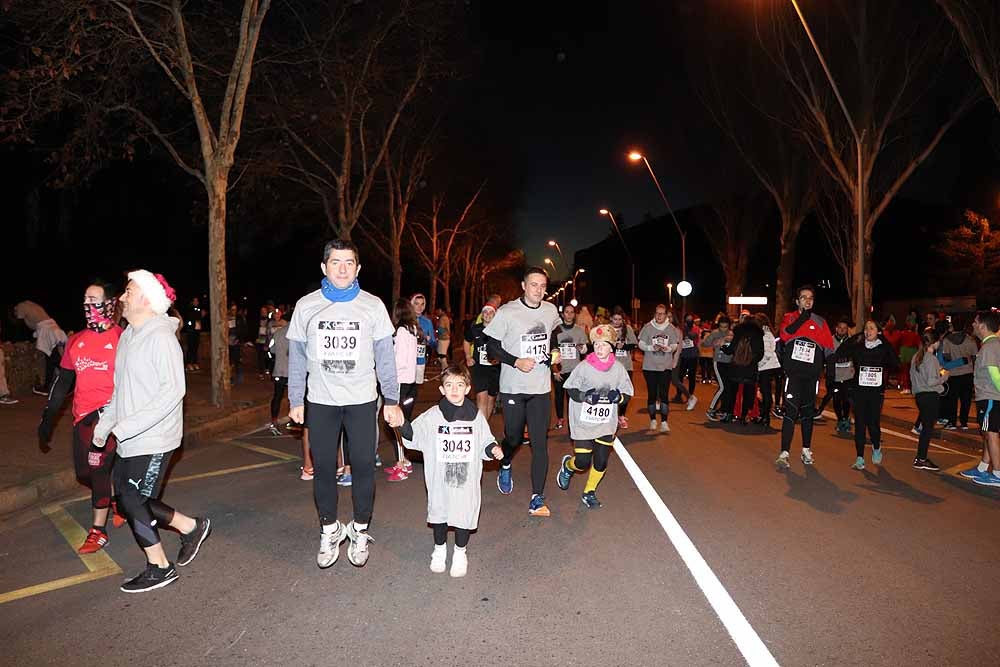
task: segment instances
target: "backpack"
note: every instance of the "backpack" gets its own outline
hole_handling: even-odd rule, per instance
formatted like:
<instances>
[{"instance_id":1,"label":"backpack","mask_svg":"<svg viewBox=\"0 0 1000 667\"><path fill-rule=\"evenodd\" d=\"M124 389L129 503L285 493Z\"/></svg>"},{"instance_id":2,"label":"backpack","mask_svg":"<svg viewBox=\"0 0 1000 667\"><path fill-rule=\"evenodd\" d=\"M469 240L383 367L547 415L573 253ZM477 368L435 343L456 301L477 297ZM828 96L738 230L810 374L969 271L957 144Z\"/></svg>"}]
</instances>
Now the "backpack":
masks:
<instances>
[{"instance_id":1,"label":"backpack","mask_svg":"<svg viewBox=\"0 0 1000 667\"><path fill-rule=\"evenodd\" d=\"M735 349L732 364L740 366L750 366L753 362L753 354L749 338L745 337L740 340Z\"/></svg>"}]
</instances>

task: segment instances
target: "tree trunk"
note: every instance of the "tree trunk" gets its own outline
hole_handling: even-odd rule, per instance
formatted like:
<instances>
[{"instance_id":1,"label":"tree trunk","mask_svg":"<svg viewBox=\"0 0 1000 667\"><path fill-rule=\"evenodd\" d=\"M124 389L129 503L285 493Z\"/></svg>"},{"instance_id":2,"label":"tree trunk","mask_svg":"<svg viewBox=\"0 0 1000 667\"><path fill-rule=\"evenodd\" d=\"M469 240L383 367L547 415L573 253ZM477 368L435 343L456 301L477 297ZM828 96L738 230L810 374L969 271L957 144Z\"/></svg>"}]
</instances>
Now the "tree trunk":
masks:
<instances>
[{"instance_id":1,"label":"tree trunk","mask_svg":"<svg viewBox=\"0 0 1000 667\"><path fill-rule=\"evenodd\" d=\"M796 254L796 246L799 229L797 224L793 229L790 223L783 223L784 232L781 237L780 257L777 272L775 287L774 320L776 324L780 321L786 311L791 309L795 288L793 284Z\"/></svg>"},{"instance_id":2,"label":"tree trunk","mask_svg":"<svg viewBox=\"0 0 1000 667\"><path fill-rule=\"evenodd\" d=\"M226 225L228 173L219 168L210 168L205 171L209 204L209 265L208 270L211 334L210 340L211 358L211 403L219 409L228 405L231 397L228 352L227 300L228 296L226 265Z\"/></svg>"},{"instance_id":3,"label":"tree trunk","mask_svg":"<svg viewBox=\"0 0 1000 667\"><path fill-rule=\"evenodd\" d=\"M469 281L467 276L460 288L459 315L457 322L464 322L466 319L468 310L469 294Z\"/></svg>"},{"instance_id":4,"label":"tree trunk","mask_svg":"<svg viewBox=\"0 0 1000 667\"><path fill-rule=\"evenodd\" d=\"M395 307L395 303L401 297L401 278L402 274L400 241L394 239L391 244L392 284L392 298L390 311Z\"/></svg>"},{"instance_id":5,"label":"tree trunk","mask_svg":"<svg viewBox=\"0 0 1000 667\"><path fill-rule=\"evenodd\" d=\"M436 261L435 266L430 272L430 286L428 294L426 295L427 307L425 313L428 317L432 317L436 309L437 302L438 272Z\"/></svg>"},{"instance_id":6,"label":"tree trunk","mask_svg":"<svg viewBox=\"0 0 1000 667\"><path fill-rule=\"evenodd\" d=\"M863 254L864 266L859 268L856 250L852 260L852 265L854 280L850 290L852 311L856 326L859 330L863 327L865 320L872 316L872 280L871 269L874 250L871 232L866 232L864 237L865 245ZM863 291L860 303L858 299L856 277L860 269L862 271Z\"/></svg>"}]
</instances>

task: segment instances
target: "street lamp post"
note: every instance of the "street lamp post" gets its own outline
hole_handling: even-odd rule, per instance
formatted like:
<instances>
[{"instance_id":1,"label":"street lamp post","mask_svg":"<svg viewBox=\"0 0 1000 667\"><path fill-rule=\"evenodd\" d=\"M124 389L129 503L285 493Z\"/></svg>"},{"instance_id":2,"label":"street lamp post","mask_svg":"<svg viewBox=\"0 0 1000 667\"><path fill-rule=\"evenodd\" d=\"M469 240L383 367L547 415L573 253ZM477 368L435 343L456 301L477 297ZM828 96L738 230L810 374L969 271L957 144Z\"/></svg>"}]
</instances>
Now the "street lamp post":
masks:
<instances>
[{"instance_id":1,"label":"street lamp post","mask_svg":"<svg viewBox=\"0 0 1000 667\"><path fill-rule=\"evenodd\" d=\"M635 276L636 270L634 258L627 245L612 212L609 209L603 208L599 210L600 214L609 217L616 232L628 256L631 266L631 301L632 321L637 322L637 310L635 302Z\"/></svg>"},{"instance_id":2,"label":"street lamp post","mask_svg":"<svg viewBox=\"0 0 1000 667\"><path fill-rule=\"evenodd\" d=\"M547 242L547 246L555 248L558 253L560 258L564 265L564 267L569 267L565 259L564 255L558 242L554 240L550 240Z\"/></svg>"},{"instance_id":3,"label":"street lamp post","mask_svg":"<svg viewBox=\"0 0 1000 667\"><path fill-rule=\"evenodd\" d=\"M574 273L571 281L573 293L572 294L572 300L576 301L576 294L577 276L581 273L585 272L585 268L578 268Z\"/></svg>"},{"instance_id":4,"label":"street lamp post","mask_svg":"<svg viewBox=\"0 0 1000 667\"><path fill-rule=\"evenodd\" d=\"M864 133L858 131L848 110L837 85L806 20L796 0L790 0L835 94L853 136L855 144L857 168L855 188L857 236L857 255L858 267L855 287L857 296L854 316L856 322L864 322L866 317L865 309L864 278L864 195L862 171L863 170L862 153Z\"/></svg>"},{"instance_id":5,"label":"street lamp post","mask_svg":"<svg viewBox=\"0 0 1000 667\"><path fill-rule=\"evenodd\" d=\"M665 205L674 223L679 235L681 243L682 275L682 281L687 281L686 268L686 233L680 225L672 208L647 158L641 153L637 151L631 151L628 155L629 159L634 162L640 161L644 162ZM686 295L682 303L682 320L686 310Z\"/></svg>"},{"instance_id":6,"label":"street lamp post","mask_svg":"<svg viewBox=\"0 0 1000 667\"><path fill-rule=\"evenodd\" d=\"M671 311L673 307L672 298L672 294L674 286L672 282L667 282L666 285L668 292L668 300Z\"/></svg>"}]
</instances>

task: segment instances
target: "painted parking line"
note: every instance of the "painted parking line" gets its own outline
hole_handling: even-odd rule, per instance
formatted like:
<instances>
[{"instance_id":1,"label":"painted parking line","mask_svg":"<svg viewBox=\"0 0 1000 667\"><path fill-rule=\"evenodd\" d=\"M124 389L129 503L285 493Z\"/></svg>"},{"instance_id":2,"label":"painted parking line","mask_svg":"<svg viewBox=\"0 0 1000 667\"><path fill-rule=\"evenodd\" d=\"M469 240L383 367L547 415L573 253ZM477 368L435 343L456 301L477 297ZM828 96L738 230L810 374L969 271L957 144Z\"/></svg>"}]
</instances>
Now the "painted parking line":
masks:
<instances>
[{"instance_id":1,"label":"painted parking line","mask_svg":"<svg viewBox=\"0 0 1000 667\"><path fill-rule=\"evenodd\" d=\"M0 604L41 594L123 573L121 569L105 551L102 550L92 554L77 554L87 568L88 572L58 579L0 594ZM233 441L233 444L271 457L277 460L170 478L171 484L226 475L284 465L292 461L300 461L300 457L267 448ZM54 525L74 551L86 538L86 531L65 509L66 504L90 499L90 493L58 503L45 506L40 510Z\"/></svg>"},{"instance_id":2,"label":"painted parking line","mask_svg":"<svg viewBox=\"0 0 1000 667\"><path fill-rule=\"evenodd\" d=\"M102 550L92 554L77 554L88 570L88 572L58 579L0 594L0 604L92 581L119 574L123 571L103 549ZM65 509L60 503L43 507L41 511L53 524L74 551L86 538L87 532Z\"/></svg>"},{"instance_id":3,"label":"painted parking line","mask_svg":"<svg viewBox=\"0 0 1000 667\"><path fill-rule=\"evenodd\" d=\"M614 443L614 449L656 518L710 604L720 619L746 661L752 667L776 667L778 663L726 590L629 453L616 436Z\"/></svg>"},{"instance_id":4,"label":"painted parking line","mask_svg":"<svg viewBox=\"0 0 1000 667\"><path fill-rule=\"evenodd\" d=\"M287 453L259 445L249 443L234 439L227 442L238 447L284 461L295 461L302 460L300 456Z\"/></svg>"}]
</instances>

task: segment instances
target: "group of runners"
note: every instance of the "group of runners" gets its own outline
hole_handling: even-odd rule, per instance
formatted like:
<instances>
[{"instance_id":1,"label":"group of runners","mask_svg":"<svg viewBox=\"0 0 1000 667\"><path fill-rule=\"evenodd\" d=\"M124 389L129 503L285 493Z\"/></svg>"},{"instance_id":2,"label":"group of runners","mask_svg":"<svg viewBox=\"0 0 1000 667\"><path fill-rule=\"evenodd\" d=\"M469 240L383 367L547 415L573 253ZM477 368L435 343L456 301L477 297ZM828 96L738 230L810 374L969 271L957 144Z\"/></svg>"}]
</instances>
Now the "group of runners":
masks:
<instances>
[{"instance_id":1,"label":"group of runners","mask_svg":"<svg viewBox=\"0 0 1000 667\"><path fill-rule=\"evenodd\" d=\"M455 531L450 574L459 578L468 572L467 545L480 517L483 461L499 460L496 486L503 496L515 493L512 460L523 443L531 447L529 516L550 516L544 489L552 471L547 444L553 396L557 431L567 426L574 451L562 457L554 474L559 490L567 491L577 473L585 475L580 501L591 510L602 506L597 497L619 430L628 427L627 408L633 395L633 350L641 349L650 431L667 435L672 386L688 411L697 403L692 386L681 381L696 364L698 347L712 349L718 390L709 408L710 421L746 421L753 409L767 418L776 368L783 374L779 468L788 468L796 425L801 432L803 464L813 465L812 434L820 378L828 374L827 390L843 427L843 391L855 416L856 468L863 468L865 441L872 440L872 463L882 463L880 417L888 373L899 362L874 320L851 340L839 323L834 333L814 310L815 291L807 285L797 291L794 307L773 331L766 316L745 314L734 328L722 318L716 331L702 338L690 319L678 326L666 305L659 305L637 334L619 309L604 323L581 327L571 305L560 311L545 298L549 278L543 269L531 266L523 273L521 296L501 305L499 297L491 297L466 332L465 360L446 364L439 377L440 401L414 418L413 411L434 330L423 314L422 294L394 303L392 318L380 298L361 289L359 250L348 241L332 240L323 248L321 287L298 300L286 327L283 313L275 317L273 430L285 385L291 421L305 426L307 459L302 471L311 481L321 531L316 565L326 569L335 563L346 540L348 561L359 568L369 560L380 418L398 435L397 463L386 470L391 482L404 480L414 470L403 448L421 452L433 541L430 570L447 570L447 532ZM210 519L187 516L158 500L170 458L181 443L186 368L176 333L180 322L166 315L175 295L161 275L134 270L121 299L128 326L123 332L114 321L114 289L98 280L87 287L83 299L88 328L69 339L38 433L47 442L55 415L73 385L74 454L78 475L92 486L93 525L80 552L93 552L107 545L107 518L122 513L148 560L146 569L120 587L128 593L152 590L177 581L177 566L189 565L212 529ZM940 395L953 361L970 367L985 446L980 464L962 474L980 484L1000 486L1000 337L1000 312L977 313L973 326L981 344L974 355L944 359L940 332L928 328L910 367L922 428L915 467L936 470L927 453ZM343 463L351 467L351 520L340 521L337 484L343 485ZM180 534L180 549L173 562L166 557L159 532L165 526ZM502 412L504 436L496 439L488 421L497 408Z\"/></svg>"}]
</instances>

